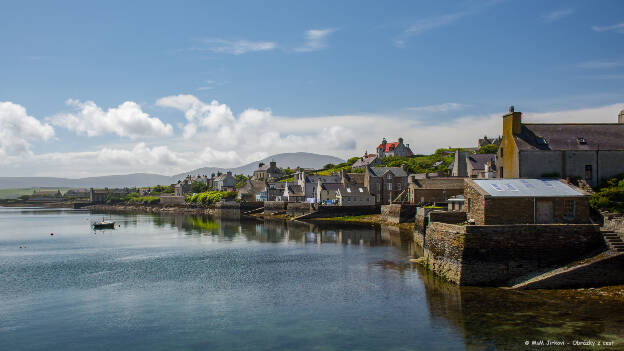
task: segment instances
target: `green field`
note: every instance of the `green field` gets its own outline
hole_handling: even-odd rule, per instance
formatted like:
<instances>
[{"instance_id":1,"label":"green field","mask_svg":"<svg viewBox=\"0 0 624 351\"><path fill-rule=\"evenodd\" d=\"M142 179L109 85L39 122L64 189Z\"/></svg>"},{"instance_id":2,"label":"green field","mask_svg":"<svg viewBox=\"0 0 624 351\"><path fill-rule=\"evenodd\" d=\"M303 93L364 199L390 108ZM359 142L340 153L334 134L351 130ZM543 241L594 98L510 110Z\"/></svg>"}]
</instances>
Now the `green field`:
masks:
<instances>
[{"instance_id":1,"label":"green field","mask_svg":"<svg viewBox=\"0 0 624 351\"><path fill-rule=\"evenodd\" d=\"M37 189L37 190L50 191L59 189L63 194L71 188L67 188L45 187L39 188L30 188L8 189L0 189L0 199L15 199L22 195L32 195L34 190Z\"/></svg>"}]
</instances>

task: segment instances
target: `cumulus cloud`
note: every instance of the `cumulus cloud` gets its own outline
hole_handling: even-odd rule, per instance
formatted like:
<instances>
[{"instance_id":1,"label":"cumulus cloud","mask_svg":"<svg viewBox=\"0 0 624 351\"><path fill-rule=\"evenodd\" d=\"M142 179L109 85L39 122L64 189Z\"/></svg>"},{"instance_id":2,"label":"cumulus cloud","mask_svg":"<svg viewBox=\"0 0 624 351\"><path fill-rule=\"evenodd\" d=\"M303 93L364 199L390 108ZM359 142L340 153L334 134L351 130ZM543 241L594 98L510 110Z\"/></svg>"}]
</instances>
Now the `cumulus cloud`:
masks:
<instances>
[{"instance_id":1,"label":"cumulus cloud","mask_svg":"<svg viewBox=\"0 0 624 351\"><path fill-rule=\"evenodd\" d=\"M235 116L230 107L217 101L205 102L192 95L174 95L157 100L158 105L179 110L185 115L186 126L193 126L193 136L168 138L163 142L150 144L146 142L124 145L105 145L93 148L89 151L0 157L4 174L76 177L94 175L148 172L172 175L205 166L234 167L258 160L276 153L305 151L338 156L344 158L361 155L365 150L372 152L383 136L393 141L402 136L415 153L429 153L440 147L474 147L477 139L483 135L496 136L501 135L503 111L489 114L464 115L438 123L439 118L428 118L426 113L415 111L407 117L403 114L371 114L292 117L274 115L271 110L249 108ZM584 122L616 122L618 112L624 108L624 103L581 109L537 113L524 110L523 117L524 122L543 123ZM96 170L92 168L93 163L100 165ZM46 137L52 137L51 126L50 132Z\"/></svg>"},{"instance_id":2,"label":"cumulus cloud","mask_svg":"<svg viewBox=\"0 0 624 351\"><path fill-rule=\"evenodd\" d=\"M198 41L206 46L192 48L192 50L201 51L209 51L215 53L238 55L244 54L249 52L268 51L275 49L278 45L274 42L268 41L258 41L238 40L234 41L216 38L205 38Z\"/></svg>"},{"instance_id":3,"label":"cumulus cloud","mask_svg":"<svg viewBox=\"0 0 624 351\"><path fill-rule=\"evenodd\" d=\"M48 124L40 122L38 119L28 115L25 108L21 105L10 102L0 102L0 156L15 155L13 154L22 155L31 153L30 149L32 141L46 141L50 139L54 136L54 129Z\"/></svg>"},{"instance_id":4,"label":"cumulus cloud","mask_svg":"<svg viewBox=\"0 0 624 351\"><path fill-rule=\"evenodd\" d=\"M108 133L113 133L119 136L132 138L162 136L170 136L173 132L173 128L170 124L166 124L156 117L150 117L147 113L143 112L139 105L131 101L127 101L114 108L110 108L105 111L99 107L92 101L88 101L82 102L78 100L68 99L65 103L75 110L71 113L66 113L58 114L50 118L51 124L63 127L79 134L84 134L91 137Z\"/></svg>"},{"instance_id":5,"label":"cumulus cloud","mask_svg":"<svg viewBox=\"0 0 624 351\"><path fill-rule=\"evenodd\" d=\"M295 51L304 52L318 51L327 48L327 37L331 34L337 30L329 28L330 29L315 29L309 30L305 32L305 37L306 41L304 45L295 49Z\"/></svg>"}]
</instances>

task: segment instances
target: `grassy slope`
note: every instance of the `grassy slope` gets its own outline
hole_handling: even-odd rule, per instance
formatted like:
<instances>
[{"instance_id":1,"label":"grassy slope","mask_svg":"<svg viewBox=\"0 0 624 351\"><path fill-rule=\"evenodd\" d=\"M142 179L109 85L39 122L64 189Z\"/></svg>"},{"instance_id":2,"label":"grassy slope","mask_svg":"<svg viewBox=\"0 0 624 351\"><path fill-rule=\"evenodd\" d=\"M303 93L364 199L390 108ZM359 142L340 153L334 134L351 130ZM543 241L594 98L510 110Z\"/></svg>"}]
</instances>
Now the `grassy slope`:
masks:
<instances>
[{"instance_id":1,"label":"grassy slope","mask_svg":"<svg viewBox=\"0 0 624 351\"><path fill-rule=\"evenodd\" d=\"M60 189L61 193L65 193L67 191L72 188L48 188L43 187L39 188L30 188L8 189L0 189L0 199L15 199L23 195L31 195L35 189L39 189L43 191L54 191Z\"/></svg>"}]
</instances>

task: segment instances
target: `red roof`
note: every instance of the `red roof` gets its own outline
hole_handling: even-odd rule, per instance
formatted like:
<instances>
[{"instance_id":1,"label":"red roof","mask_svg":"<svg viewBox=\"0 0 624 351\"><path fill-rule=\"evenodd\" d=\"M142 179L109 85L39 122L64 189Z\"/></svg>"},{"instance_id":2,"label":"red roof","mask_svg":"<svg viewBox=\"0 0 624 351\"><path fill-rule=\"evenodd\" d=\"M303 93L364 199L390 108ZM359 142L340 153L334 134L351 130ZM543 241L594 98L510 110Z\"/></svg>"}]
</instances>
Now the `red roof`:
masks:
<instances>
[{"instance_id":1,"label":"red roof","mask_svg":"<svg viewBox=\"0 0 624 351\"><path fill-rule=\"evenodd\" d=\"M400 143L396 142L391 142L393 143L386 143L386 146L384 152L389 152L395 149L398 144ZM413 154L410 148L407 147L409 156L412 156ZM378 145L377 149L383 149L383 143Z\"/></svg>"}]
</instances>

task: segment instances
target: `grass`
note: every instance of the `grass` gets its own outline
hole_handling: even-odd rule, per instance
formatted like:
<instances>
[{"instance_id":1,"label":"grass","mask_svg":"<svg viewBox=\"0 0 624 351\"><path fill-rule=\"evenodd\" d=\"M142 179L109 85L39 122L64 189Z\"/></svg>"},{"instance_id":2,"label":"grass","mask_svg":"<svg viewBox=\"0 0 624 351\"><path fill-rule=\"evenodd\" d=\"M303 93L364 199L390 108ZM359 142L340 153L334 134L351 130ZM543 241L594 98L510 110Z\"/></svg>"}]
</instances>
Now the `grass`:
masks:
<instances>
[{"instance_id":1,"label":"grass","mask_svg":"<svg viewBox=\"0 0 624 351\"><path fill-rule=\"evenodd\" d=\"M45 187L37 187L35 188L26 188L4 189L0 189L0 199L16 199L20 196L25 195L32 195L34 190L51 191L60 190L63 194L72 188Z\"/></svg>"},{"instance_id":2,"label":"grass","mask_svg":"<svg viewBox=\"0 0 624 351\"><path fill-rule=\"evenodd\" d=\"M360 215L356 216L350 216L334 217L328 219L339 221L356 221L364 219L369 217L371 215Z\"/></svg>"}]
</instances>

